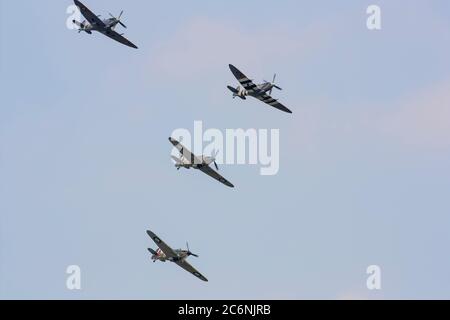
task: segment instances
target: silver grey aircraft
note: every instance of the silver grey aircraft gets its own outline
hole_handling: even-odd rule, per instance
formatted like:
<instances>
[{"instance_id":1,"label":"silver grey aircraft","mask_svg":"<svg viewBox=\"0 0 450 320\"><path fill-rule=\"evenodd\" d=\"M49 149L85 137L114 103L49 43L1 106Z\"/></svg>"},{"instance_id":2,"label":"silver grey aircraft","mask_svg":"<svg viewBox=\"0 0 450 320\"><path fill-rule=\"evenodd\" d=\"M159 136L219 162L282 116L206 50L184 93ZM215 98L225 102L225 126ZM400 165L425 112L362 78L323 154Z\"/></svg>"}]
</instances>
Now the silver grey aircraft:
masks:
<instances>
[{"instance_id":1,"label":"silver grey aircraft","mask_svg":"<svg viewBox=\"0 0 450 320\"><path fill-rule=\"evenodd\" d=\"M207 282L208 280L185 260L190 256L198 257L199 256L191 252L189 248L189 244L187 242L187 250L178 249L174 250L170 247L151 231L147 231L147 233L150 237L156 244L160 248L156 250L149 248L148 249L152 256L151 258L154 262L159 261L164 262L169 261L174 263L192 274L203 281Z\"/></svg>"},{"instance_id":2,"label":"silver grey aircraft","mask_svg":"<svg viewBox=\"0 0 450 320\"><path fill-rule=\"evenodd\" d=\"M265 81L264 83L257 85L234 66L230 64L229 67L231 71L241 85L236 88L229 86L228 85L228 89L233 93L233 98L239 97L243 100L246 100L246 96L251 96L275 108L288 113L292 113L292 111L287 108L275 99L271 97L272 92L273 88L280 90L283 89L275 84L276 74L275 74L272 82Z\"/></svg>"},{"instance_id":3,"label":"silver grey aircraft","mask_svg":"<svg viewBox=\"0 0 450 320\"><path fill-rule=\"evenodd\" d=\"M137 49L138 47L131 42L120 34L115 31L116 27L119 23L122 27L127 28L126 25L121 22L123 11L120 13L119 17L115 17L110 13L111 18L105 19L100 19L101 16L95 14L91 11L83 4L79 0L74 0L75 5L79 8L81 13L86 19L82 22L77 21L73 19L73 23L79 27L79 32L85 32L92 35L92 31L96 31L101 33L108 37L117 41L127 46Z\"/></svg>"},{"instance_id":4,"label":"silver grey aircraft","mask_svg":"<svg viewBox=\"0 0 450 320\"><path fill-rule=\"evenodd\" d=\"M199 170L229 187L234 188L234 185L232 184L209 166L213 163L218 171L219 169L215 159L216 155L208 156L204 156L198 157L193 154L187 149L179 142L173 138L169 138L169 140L181 154L181 158L173 157L172 158L175 162L175 166L178 170L181 168L189 169L192 168Z\"/></svg>"}]
</instances>

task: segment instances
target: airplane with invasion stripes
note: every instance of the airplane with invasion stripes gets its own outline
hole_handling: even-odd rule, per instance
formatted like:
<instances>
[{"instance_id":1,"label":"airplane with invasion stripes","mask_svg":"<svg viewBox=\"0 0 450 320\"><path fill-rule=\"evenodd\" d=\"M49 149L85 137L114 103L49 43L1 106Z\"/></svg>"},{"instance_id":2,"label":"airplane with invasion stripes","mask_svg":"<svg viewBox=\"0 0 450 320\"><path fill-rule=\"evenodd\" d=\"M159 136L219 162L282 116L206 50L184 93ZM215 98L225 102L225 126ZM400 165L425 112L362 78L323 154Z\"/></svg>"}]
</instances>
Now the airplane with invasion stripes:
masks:
<instances>
[{"instance_id":1,"label":"airplane with invasion stripes","mask_svg":"<svg viewBox=\"0 0 450 320\"><path fill-rule=\"evenodd\" d=\"M123 34L116 33L115 29L118 24L125 28L127 28L125 24L121 20L123 10L118 17L115 17L110 13L111 18L105 19L101 19L99 15L94 14L91 10L78 0L74 0L75 5L78 7L85 20L81 22L74 20L72 21L75 25L79 27L79 33L84 32L91 35L93 31L97 31L114 40L120 43L129 47L137 49L138 47L123 36Z\"/></svg>"},{"instance_id":2,"label":"airplane with invasion stripes","mask_svg":"<svg viewBox=\"0 0 450 320\"><path fill-rule=\"evenodd\" d=\"M233 93L233 98L239 97L243 100L246 100L246 96L251 96L275 108L288 113L292 113L292 111L287 108L275 99L271 97L272 92L273 88L280 90L283 89L275 84L276 74L275 74L272 82L265 81L264 83L260 84L256 84L234 66L230 64L229 67L231 71L236 78L239 82L241 86L234 88L228 85L228 89Z\"/></svg>"}]
</instances>

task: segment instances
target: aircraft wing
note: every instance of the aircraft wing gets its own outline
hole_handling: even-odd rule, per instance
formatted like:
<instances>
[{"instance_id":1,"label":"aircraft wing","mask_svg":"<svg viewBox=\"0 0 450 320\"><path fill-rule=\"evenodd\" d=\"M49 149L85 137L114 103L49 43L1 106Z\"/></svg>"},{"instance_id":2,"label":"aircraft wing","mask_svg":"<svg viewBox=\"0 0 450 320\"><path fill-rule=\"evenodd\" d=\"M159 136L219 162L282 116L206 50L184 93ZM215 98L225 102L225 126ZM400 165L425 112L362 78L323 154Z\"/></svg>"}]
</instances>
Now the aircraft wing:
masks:
<instances>
[{"instance_id":1,"label":"aircraft wing","mask_svg":"<svg viewBox=\"0 0 450 320\"><path fill-rule=\"evenodd\" d=\"M288 113L292 113L293 112L280 103L275 99L270 96L266 93L263 94L254 96L254 97L267 104L275 108Z\"/></svg>"},{"instance_id":2,"label":"aircraft wing","mask_svg":"<svg viewBox=\"0 0 450 320\"><path fill-rule=\"evenodd\" d=\"M200 164L203 162L202 159L200 159L193 154L187 149L179 142L177 140L170 138L169 139L169 140L185 159L187 159L192 164Z\"/></svg>"},{"instance_id":3,"label":"aircraft wing","mask_svg":"<svg viewBox=\"0 0 450 320\"><path fill-rule=\"evenodd\" d=\"M231 71L236 78L247 92L250 94L259 92L259 90L252 80L251 80L235 67L234 66L230 64L229 67Z\"/></svg>"},{"instance_id":4,"label":"aircraft wing","mask_svg":"<svg viewBox=\"0 0 450 320\"><path fill-rule=\"evenodd\" d=\"M104 35L120 43L132 48L138 49L139 48L130 41L115 31L111 29L106 29L105 31L101 31Z\"/></svg>"},{"instance_id":5,"label":"aircraft wing","mask_svg":"<svg viewBox=\"0 0 450 320\"><path fill-rule=\"evenodd\" d=\"M163 251L167 258L177 258L178 256L174 250L170 247L151 231L147 231L147 233L161 250Z\"/></svg>"},{"instance_id":6,"label":"aircraft wing","mask_svg":"<svg viewBox=\"0 0 450 320\"><path fill-rule=\"evenodd\" d=\"M75 5L79 8L82 14L86 19L92 25L103 27L105 26L105 25L101 19L91 11L83 4L79 1L78 0L74 0Z\"/></svg>"},{"instance_id":7,"label":"aircraft wing","mask_svg":"<svg viewBox=\"0 0 450 320\"><path fill-rule=\"evenodd\" d=\"M176 264L182 268L195 276L201 280L208 282L208 280L193 267L185 260L181 260L183 261L179 261L175 262Z\"/></svg>"},{"instance_id":8,"label":"aircraft wing","mask_svg":"<svg viewBox=\"0 0 450 320\"><path fill-rule=\"evenodd\" d=\"M229 187L234 188L234 185L232 184L223 177L209 166L205 166L198 169L202 171L202 172L217 180L225 185Z\"/></svg>"}]
</instances>

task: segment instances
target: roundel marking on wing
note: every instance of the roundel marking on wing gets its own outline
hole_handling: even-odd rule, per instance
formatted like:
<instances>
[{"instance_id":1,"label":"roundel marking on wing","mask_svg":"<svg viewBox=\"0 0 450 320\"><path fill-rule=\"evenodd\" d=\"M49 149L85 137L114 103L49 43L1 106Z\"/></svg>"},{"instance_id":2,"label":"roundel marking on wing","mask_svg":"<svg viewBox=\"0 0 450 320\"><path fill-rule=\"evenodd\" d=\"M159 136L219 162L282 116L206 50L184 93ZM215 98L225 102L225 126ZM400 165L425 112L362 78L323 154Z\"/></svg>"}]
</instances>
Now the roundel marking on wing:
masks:
<instances>
[{"instance_id":1,"label":"roundel marking on wing","mask_svg":"<svg viewBox=\"0 0 450 320\"><path fill-rule=\"evenodd\" d=\"M154 237L153 240L158 243L161 243L161 241L158 237Z\"/></svg>"}]
</instances>

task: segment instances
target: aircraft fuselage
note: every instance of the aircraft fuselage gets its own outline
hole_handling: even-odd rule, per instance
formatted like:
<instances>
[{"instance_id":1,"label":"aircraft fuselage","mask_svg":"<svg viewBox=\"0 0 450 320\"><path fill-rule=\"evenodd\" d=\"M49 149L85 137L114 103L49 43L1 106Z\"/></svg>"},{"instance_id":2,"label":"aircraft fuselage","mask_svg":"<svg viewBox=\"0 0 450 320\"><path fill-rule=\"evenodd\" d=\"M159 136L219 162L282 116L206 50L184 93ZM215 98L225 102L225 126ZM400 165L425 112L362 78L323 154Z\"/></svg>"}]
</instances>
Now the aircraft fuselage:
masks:
<instances>
[{"instance_id":1,"label":"aircraft fuselage","mask_svg":"<svg viewBox=\"0 0 450 320\"><path fill-rule=\"evenodd\" d=\"M256 91L252 91L250 92L244 89L243 87L239 86L235 89L228 85L228 89L233 93L233 97L238 97L245 100L246 96L257 97L261 96L262 95L271 90L274 86L273 84L269 83L264 83L262 84L256 85L257 89Z\"/></svg>"},{"instance_id":2,"label":"aircraft fuselage","mask_svg":"<svg viewBox=\"0 0 450 320\"><path fill-rule=\"evenodd\" d=\"M203 156L202 159L202 163L198 164L194 163L192 163L184 158L184 157L180 159L176 160L179 162L175 165L176 168L180 168L191 169L191 168L196 169L200 169L206 166L208 166L215 161L215 159L211 157L207 156Z\"/></svg>"},{"instance_id":3,"label":"aircraft fuselage","mask_svg":"<svg viewBox=\"0 0 450 320\"><path fill-rule=\"evenodd\" d=\"M168 258L162 250L158 249L154 255L152 256L152 260L155 261L159 261L164 262L168 261L173 262L184 261L188 256L188 251L179 249L174 251L177 255L177 257L172 258Z\"/></svg>"},{"instance_id":4,"label":"aircraft fuselage","mask_svg":"<svg viewBox=\"0 0 450 320\"><path fill-rule=\"evenodd\" d=\"M108 18L110 19L103 20L104 26L100 26L96 24L91 24L87 22L79 23L76 24L79 25L81 31L84 31L88 33L95 31L103 33L107 32L114 29L120 21L114 18ZM76 20L72 22L76 23Z\"/></svg>"}]
</instances>

